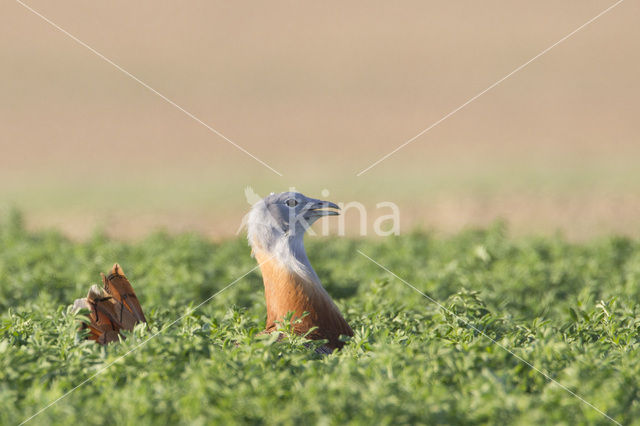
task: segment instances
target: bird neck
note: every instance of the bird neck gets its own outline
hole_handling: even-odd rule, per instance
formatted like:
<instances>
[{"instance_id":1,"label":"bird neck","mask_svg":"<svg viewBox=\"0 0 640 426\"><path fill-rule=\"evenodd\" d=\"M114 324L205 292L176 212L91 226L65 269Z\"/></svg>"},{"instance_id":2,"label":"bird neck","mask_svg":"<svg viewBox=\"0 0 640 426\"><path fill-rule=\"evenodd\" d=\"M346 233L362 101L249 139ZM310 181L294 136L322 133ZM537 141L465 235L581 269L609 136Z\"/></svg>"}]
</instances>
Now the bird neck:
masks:
<instances>
[{"instance_id":1,"label":"bird neck","mask_svg":"<svg viewBox=\"0 0 640 426\"><path fill-rule=\"evenodd\" d=\"M343 346L344 342L340 339L340 335L353 336L352 330L329 295L321 284L307 257L301 237L296 240L282 238L269 240L271 245L262 245L259 240L250 239L254 255L259 264L263 277L267 312L266 333L277 330L277 322L283 321L289 313L293 313L292 322L294 333L313 339L328 339L328 348L332 350Z\"/></svg>"},{"instance_id":2,"label":"bird neck","mask_svg":"<svg viewBox=\"0 0 640 426\"><path fill-rule=\"evenodd\" d=\"M302 234L291 235L285 234L279 235L272 235L265 241L260 238L254 238L251 242L252 250L257 259L259 254L266 260L273 257L273 264L279 264L280 269L287 270L301 279L309 283L322 287L321 283L307 256L305 248Z\"/></svg>"},{"instance_id":3,"label":"bird neck","mask_svg":"<svg viewBox=\"0 0 640 426\"><path fill-rule=\"evenodd\" d=\"M289 312L293 312L293 319L301 318L304 312L309 312L308 316L303 318L298 328L308 329L317 325L317 318L340 313L326 291L322 286L317 275L311 266L302 243L288 241L281 247L273 247L273 250L269 252L252 243L253 253L260 266L263 278L267 311L267 330L276 328L275 321L281 321Z\"/></svg>"}]
</instances>

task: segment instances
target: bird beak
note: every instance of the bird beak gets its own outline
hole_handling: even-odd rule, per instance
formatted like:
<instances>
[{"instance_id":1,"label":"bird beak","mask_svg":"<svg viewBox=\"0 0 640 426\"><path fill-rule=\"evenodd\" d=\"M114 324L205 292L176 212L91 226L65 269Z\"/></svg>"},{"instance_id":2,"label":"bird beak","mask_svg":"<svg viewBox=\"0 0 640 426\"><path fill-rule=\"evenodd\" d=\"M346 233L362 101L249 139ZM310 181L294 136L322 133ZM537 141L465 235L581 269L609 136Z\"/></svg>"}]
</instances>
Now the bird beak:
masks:
<instances>
[{"instance_id":1,"label":"bird beak","mask_svg":"<svg viewBox=\"0 0 640 426\"><path fill-rule=\"evenodd\" d=\"M336 204L332 202L319 200L311 200L307 205L304 216L308 218L317 218L325 216L334 216L339 215L339 211L334 211L336 210L340 210L340 207ZM330 209L335 209L335 210L328 210Z\"/></svg>"}]
</instances>

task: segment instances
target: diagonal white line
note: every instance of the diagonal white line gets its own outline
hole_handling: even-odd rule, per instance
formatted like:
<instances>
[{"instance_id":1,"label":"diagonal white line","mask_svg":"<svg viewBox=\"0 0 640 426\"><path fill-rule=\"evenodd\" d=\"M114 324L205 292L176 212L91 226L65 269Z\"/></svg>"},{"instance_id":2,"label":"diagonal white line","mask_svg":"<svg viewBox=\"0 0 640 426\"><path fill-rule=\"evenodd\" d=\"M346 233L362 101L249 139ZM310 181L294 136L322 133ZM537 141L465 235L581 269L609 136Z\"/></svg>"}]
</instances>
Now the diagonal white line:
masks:
<instances>
[{"instance_id":1,"label":"diagonal white line","mask_svg":"<svg viewBox=\"0 0 640 426\"><path fill-rule=\"evenodd\" d=\"M16 0L16 2L70 38L74 41L87 49L120 71L182 112L186 115L206 128L232 145L270 170L280 176L284 175L278 171L217 130L158 91L119 65L67 31L31 7L20 0Z\"/></svg>"},{"instance_id":2,"label":"diagonal white line","mask_svg":"<svg viewBox=\"0 0 640 426\"><path fill-rule=\"evenodd\" d=\"M497 86L560 44L568 39L587 26L592 23L611 10L623 2L625 0L619 0L589 20L556 42L533 57L491 85L468 100L464 103L447 114L384 156L356 174L358 177L388 158L423 135L461 110L477 99Z\"/></svg>"},{"instance_id":3,"label":"diagonal white line","mask_svg":"<svg viewBox=\"0 0 640 426\"><path fill-rule=\"evenodd\" d=\"M157 336L162 333L167 329L175 324L226 290L257 269L264 264L270 261L272 256L263 262L257 265L199 304L187 311L187 312L146 339L132 348L128 351L105 366L73 388L61 396L45 406L19 424L21 426L28 422L49 408L68 396L80 387L89 382L102 373L115 363L123 359Z\"/></svg>"},{"instance_id":4,"label":"diagonal white line","mask_svg":"<svg viewBox=\"0 0 640 426\"><path fill-rule=\"evenodd\" d=\"M451 315L455 316L459 320L465 323L465 325L477 332L530 368L544 376L549 381L557 385L567 392L587 405L614 423L621 426L621 423L611 417L603 411L577 394L567 387L551 377L546 373L533 365L529 362L492 338L484 332L476 327L464 318L458 315L399 276L358 249L357 252L388 273L396 278Z\"/></svg>"}]
</instances>

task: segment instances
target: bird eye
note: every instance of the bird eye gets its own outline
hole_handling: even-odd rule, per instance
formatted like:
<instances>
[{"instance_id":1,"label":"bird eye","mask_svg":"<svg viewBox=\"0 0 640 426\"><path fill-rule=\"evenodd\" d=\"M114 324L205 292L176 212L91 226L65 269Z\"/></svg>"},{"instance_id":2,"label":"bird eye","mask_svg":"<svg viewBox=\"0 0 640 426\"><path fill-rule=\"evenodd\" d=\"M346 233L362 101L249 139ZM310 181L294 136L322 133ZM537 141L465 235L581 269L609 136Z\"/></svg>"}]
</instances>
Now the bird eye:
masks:
<instances>
[{"instance_id":1,"label":"bird eye","mask_svg":"<svg viewBox=\"0 0 640 426\"><path fill-rule=\"evenodd\" d=\"M295 207L298 203L298 201L294 199L289 199L285 201L285 204L290 207Z\"/></svg>"}]
</instances>

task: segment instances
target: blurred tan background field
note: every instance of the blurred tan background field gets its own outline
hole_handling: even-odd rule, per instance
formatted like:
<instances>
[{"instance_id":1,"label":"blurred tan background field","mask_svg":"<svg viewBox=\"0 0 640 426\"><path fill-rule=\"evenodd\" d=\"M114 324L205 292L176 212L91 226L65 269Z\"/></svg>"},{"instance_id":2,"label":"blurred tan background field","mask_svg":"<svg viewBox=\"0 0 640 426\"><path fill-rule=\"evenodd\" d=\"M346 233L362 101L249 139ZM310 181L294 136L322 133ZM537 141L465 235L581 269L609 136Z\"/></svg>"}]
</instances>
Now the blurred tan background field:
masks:
<instances>
[{"instance_id":1,"label":"blurred tan background field","mask_svg":"<svg viewBox=\"0 0 640 426\"><path fill-rule=\"evenodd\" d=\"M160 226L173 231L196 230L218 238L233 235L248 207L243 190L250 185L261 195L294 187L311 196L321 197L321 190L329 189L331 201L360 201L369 207L369 221L387 212L374 209L377 202L394 201L401 207L402 229L420 226L448 233L505 218L515 233L552 233L560 230L575 240L610 233L640 236L640 2L626 1L367 173L356 177L359 172L609 6L614 1L292 2L56 1L31 0L29 5L282 173L276 175L14 1L0 4L0 209L20 208L31 228L58 227L71 236L83 239L98 227L117 237L137 238Z\"/></svg>"}]
</instances>

